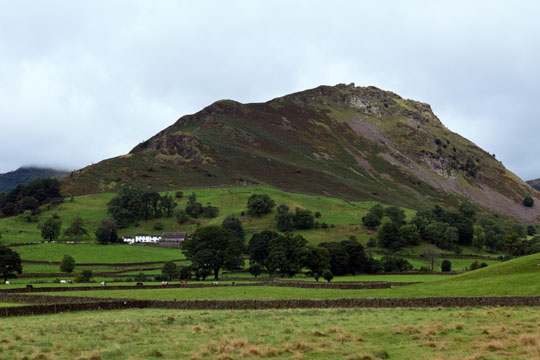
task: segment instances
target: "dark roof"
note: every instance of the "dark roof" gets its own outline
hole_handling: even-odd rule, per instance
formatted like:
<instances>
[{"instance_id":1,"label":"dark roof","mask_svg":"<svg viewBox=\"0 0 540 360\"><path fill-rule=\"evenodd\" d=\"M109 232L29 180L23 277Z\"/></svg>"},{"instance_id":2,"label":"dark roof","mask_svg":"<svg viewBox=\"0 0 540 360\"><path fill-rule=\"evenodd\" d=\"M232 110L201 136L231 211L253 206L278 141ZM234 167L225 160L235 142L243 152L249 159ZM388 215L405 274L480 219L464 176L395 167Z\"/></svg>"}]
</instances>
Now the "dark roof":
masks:
<instances>
[{"instance_id":1,"label":"dark roof","mask_svg":"<svg viewBox=\"0 0 540 360\"><path fill-rule=\"evenodd\" d=\"M176 239L178 238L185 239L187 234L186 232L165 232L161 234L162 239L168 238L166 239Z\"/></svg>"}]
</instances>

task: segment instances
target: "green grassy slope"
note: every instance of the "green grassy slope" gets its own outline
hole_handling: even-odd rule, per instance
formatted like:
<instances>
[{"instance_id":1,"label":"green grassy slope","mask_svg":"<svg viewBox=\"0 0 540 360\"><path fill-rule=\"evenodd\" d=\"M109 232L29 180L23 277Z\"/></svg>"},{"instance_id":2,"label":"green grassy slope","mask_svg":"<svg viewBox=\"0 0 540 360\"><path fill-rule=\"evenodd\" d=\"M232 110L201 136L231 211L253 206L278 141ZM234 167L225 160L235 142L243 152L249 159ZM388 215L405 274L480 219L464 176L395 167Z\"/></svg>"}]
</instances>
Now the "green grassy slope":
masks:
<instances>
[{"instance_id":1,"label":"green grassy slope","mask_svg":"<svg viewBox=\"0 0 540 360\"><path fill-rule=\"evenodd\" d=\"M197 196L197 201L205 205L209 203L220 208L220 212L218 217L211 219L203 218L193 219L185 224L179 225L174 217L155 219L139 222L137 226L133 225L129 228L120 230L119 234L126 236L138 233L160 233L154 229L154 223L160 221L164 227L163 231L182 231L193 232L198 226L221 225L226 216L235 215L241 218L248 238L254 233L267 229L275 229L274 211L270 214L260 217L241 216L241 212L246 210L247 200L252 193L266 193L278 204L285 203L292 209L299 207L321 212L323 216L316 221L335 226L327 229L317 229L297 231L313 243L318 243L324 241L339 241L347 239L351 235L355 235L361 242L366 243L371 234L361 226L361 219L376 202L352 202L330 197L306 195L291 193L264 186L254 186L252 187L237 187L184 190L185 197L177 200L179 210L185 208L188 193L194 192ZM53 214L58 214L63 222L62 231L66 229L76 216L81 216L84 220L89 233L89 237L81 237L81 241L95 241L94 234L101 220L107 216L107 204L115 195L111 193L77 196L56 207L43 211L39 216L39 223L42 223ZM19 243L41 241L40 232L36 223L29 223L20 217L0 218L0 231L2 235L1 243ZM409 219L416 213L409 209L404 209Z\"/></svg>"}]
</instances>

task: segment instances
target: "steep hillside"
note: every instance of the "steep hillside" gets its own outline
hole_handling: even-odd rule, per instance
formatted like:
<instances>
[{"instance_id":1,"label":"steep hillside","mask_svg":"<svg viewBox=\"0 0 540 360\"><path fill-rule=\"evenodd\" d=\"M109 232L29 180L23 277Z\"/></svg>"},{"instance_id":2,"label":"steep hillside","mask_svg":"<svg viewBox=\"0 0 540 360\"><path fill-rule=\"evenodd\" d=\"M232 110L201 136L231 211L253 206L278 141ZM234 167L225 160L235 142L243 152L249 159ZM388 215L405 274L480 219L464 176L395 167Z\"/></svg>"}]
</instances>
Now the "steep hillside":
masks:
<instances>
[{"instance_id":1,"label":"steep hillside","mask_svg":"<svg viewBox=\"0 0 540 360\"><path fill-rule=\"evenodd\" d=\"M539 190L540 192L540 179L534 179L536 180L531 180L527 181L527 183L537 190Z\"/></svg>"},{"instance_id":2,"label":"steep hillside","mask_svg":"<svg viewBox=\"0 0 540 360\"><path fill-rule=\"evenodd\" d=\"M5 173L0 175L0 192L7 192L11 190L20 184L24 184L28 183L37 178L57 178L59 179L64 178L70 174L67 171L49 168L31 167L22 167L17 170Z\"/></svg>"},{"instance_id":3,"label":"steep hillside","mask_svg":"<svg viewBox=\"0 0 540 360\"><path fill-rule=\"evenodd\" d=\"M371 200L413 208L420 208L436 203L455 206L464 201L471 201L486 208L530 223L539 221L540 207L526 208L520 204L525 196L539 197L537 193L490 155L466 139L448 130L433 113L429 105L402 98L394 93L374 88L340 84L335 86L324 86L274 99L265 103L242 104L229 100L219 101L192 115L183 116L177 122L134 148L129 154L106 160L73 173L65 184L66 190L76 194L111 191L125 185L148 186L158 189L247 184L264 184L291 191L327 195L357 200Z\"/></svg>"}]
</instances>

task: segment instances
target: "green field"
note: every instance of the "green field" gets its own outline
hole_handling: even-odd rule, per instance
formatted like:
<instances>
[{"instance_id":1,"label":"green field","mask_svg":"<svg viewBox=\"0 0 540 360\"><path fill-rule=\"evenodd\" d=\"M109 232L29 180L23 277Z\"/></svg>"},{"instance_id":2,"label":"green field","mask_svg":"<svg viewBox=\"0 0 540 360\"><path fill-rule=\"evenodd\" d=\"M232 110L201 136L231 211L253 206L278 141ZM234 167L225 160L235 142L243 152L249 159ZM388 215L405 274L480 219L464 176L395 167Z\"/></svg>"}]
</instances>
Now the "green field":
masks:
<instances>
[{"instance_id":1,"label":"green field","mask_svg":"<svg viewBox=\"0 0 540 360\"><path fill-rule=\"evenodd\" d=\"M65 295L130 298L143 299L184 300L207 299L269 299L336 298L371 297L375 298L390 297L472 296L540 295L540 269L537 265L540 261L540 253L538 253L459 275L408 286L400 286L389 289L347 290L311 289L279 287L226 287L191 289L134 290L68 292L60 293ZM375 280L379 276L372 276ZM423 275L425 277L434 275Z\"/></svg>"},{"instance_id":2,"label":"green field","mask_svg":"<svg viewBox=\"0 0 540 360\"><path fill-rule=\"evenodd\" d=\"M110 312L84 312L2 319L0 330L0 355L6 359L238 359L387 359L538 359L540 340L540 309L516 308L469 308L465 309L359 309L228 311L197 311L141 309Z\"/></svg>"},{"instance_id":3,"label":"green field","mask_svg":"<svg viewBox=\"0 0 540 360\"><path fill-rule=\"evenodd\" d=\"M186 259L181 250L175 249L143 246L123 245L109 245L87 244L39 244L35 245L20 246L15 249L20 255L23 260L50 261L61 261L64 255L69 254L75 259L76 263L124 263L147 262L165 262L173 260Z\"/></svg>"}]
</instances>

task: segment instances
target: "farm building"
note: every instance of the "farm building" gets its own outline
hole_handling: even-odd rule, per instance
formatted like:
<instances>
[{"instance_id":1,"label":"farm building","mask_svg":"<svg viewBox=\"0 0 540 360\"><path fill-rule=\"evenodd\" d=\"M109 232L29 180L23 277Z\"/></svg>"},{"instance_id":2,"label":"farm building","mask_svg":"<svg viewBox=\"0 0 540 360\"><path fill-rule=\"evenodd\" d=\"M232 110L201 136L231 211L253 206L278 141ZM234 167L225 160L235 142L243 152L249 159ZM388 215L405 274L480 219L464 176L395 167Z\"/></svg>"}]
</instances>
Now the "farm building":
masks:
<instances>
[{"instance_id":1,"label":"farm building","mask_svg":"<svg viewBox=\"0 0 540 360\"><path fill-rule=\"evenodd\" d=\"M168 247L179 248L182 242L186 239L187 233L185 232L164 232L160 235L154 234L136 234L135 237L123 237L123 242L130 244L142 244L155 245L159 246Z\"/></svg>"}]
</instances>

